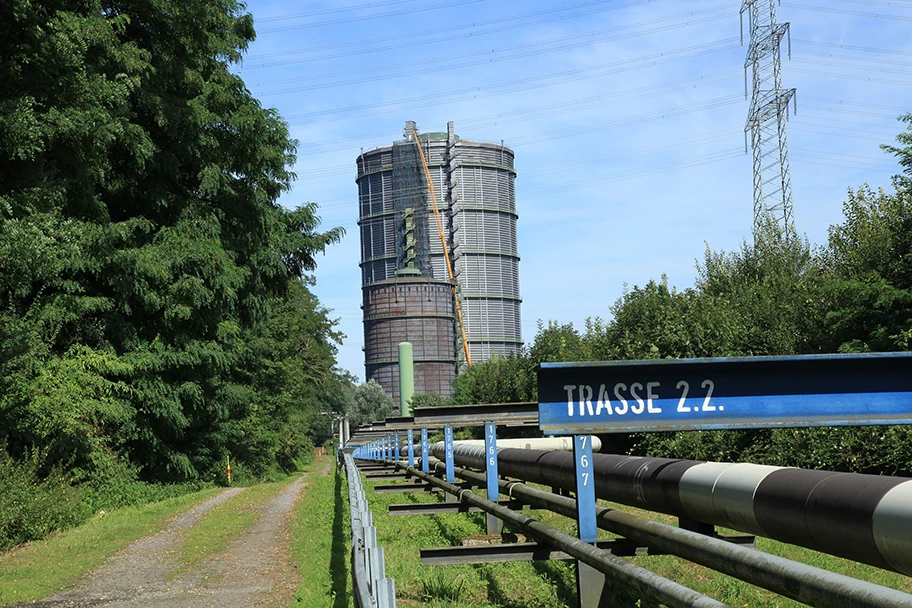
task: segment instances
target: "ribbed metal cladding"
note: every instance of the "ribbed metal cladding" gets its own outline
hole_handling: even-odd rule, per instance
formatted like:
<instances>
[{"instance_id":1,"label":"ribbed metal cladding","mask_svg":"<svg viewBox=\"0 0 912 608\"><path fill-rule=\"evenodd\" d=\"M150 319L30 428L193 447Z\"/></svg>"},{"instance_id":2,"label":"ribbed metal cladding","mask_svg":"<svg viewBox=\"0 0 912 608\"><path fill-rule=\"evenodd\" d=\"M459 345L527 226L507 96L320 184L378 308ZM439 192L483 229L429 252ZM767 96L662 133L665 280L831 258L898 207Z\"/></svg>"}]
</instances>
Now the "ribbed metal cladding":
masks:
<instances>
[{"instance_id":1,"label":"ribbed metal cladding","mask_svg":"<svg viewBox=\"0 0 912 608\"><path fill-rule=\"evenodd\" d=\"M503 145L458 140L451 147L450 158L456 160L448 165L448 203L452 209L453 233L453 253L472 361L483 361L497 354L504 355L518 351L522 348L519 279L519 260L517 238L517 219L514 182L516 177L513 151Z\"/></svg>"},{"instance_id":2,"label":"ribbed metal cladding","mask_svg":"<svg viewBox=\"0 0 912 608\"><path fill-rule=\"evenodd\" d=\"M516 177L513 151L502 144L472 142L460 139L449 122L447 132L423 133L418 137L427 160L442 220L444 235L451 252L472 362L484 361L494 355L518 352L522 348L516 208L514 182ZM423 277L448 282L448 277L437 225L427 195L426 179L422 175L413 180L404 179L404 167L394 165L404 155L396 148L406 142L397 142L392 146L361 153L357 160L361 246L362 288L394 278L397 268L397 244L401 239L401 221L397 221L397 200L401 208L404 199L414 199L414 184L418 184L425 198L424 229L417 233L422 240L418 250L428 252L421 264ZM370 350L369 337L365 334L365 348ZM462 350L457 340L452 348ZM457 360L464 359L460 351Z\"/></svg>"},{"instance_id":3,"label":"ribbed metal cladding","mask_svg":"<svg viewBox=\"0 0 912 608\"><path fill-rule=\"evenodd\" d=\"M416 393L436 393L449 397L456 370L455 333L455 319L451 283L415 276L402 276L386 281L377 282L363 288L363 305L365 340L365 358L366 378L376 380L397 403L399 398L398 345L401 341L413 343L414 373L414 388Z\"/></svg>"}]
</instances>

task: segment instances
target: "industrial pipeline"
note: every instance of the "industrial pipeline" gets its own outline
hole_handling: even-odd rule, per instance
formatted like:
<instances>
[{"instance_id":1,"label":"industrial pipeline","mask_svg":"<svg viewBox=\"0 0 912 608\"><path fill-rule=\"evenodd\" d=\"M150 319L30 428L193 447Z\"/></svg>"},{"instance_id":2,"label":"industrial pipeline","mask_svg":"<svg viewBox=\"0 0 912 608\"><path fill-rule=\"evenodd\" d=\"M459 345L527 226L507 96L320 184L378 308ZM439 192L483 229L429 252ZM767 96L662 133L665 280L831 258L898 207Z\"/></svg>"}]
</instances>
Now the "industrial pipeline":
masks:
<instances>
[{"instance_id":1,"label":"industrial pipeline","mask_svg":"<svg viewBox=\"0 0 912 608\"><path fill-rule=\"evenodd\" d=\"M593 458L596 497L607 500L709 524L722 526L766 537L906 574L912 576L912 479L778 467L741 463L726 463L602 454L594 454ZM504 448L498 450L498 468L501 475L570 491L575 489L574 461L571 452ZM484 447L456 444L454 461L465 467L484 468ZM432 447L433 456L444 459L444 445L439 443Z\"/></svg>"}]
</instances>

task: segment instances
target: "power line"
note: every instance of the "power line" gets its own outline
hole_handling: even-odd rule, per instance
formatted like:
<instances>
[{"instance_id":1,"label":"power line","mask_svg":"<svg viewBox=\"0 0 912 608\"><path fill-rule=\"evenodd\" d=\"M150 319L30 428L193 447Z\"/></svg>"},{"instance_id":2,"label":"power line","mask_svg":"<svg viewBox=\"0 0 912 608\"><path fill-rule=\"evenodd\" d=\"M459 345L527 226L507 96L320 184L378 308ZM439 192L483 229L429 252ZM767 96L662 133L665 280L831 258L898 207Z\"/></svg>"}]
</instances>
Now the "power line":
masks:
<instances>
[{"instance_id":1,"label":"power line","mask_svg":"<svg viewBox=\"0 0 912 608\"><path fill-rule=\"evenodd\" d=\"M431 68L395 74L388 76L378 75L378 70L374 68L365 68L322 75L291 78L248 85L253 88L313 80L368 73L373 74L375 80L428 73L438 74L445 70L460 69L481 65L489 65L495 63L560 51L590 46L594 44L620 40L686 27L692 23L681 24L679 23L662 27L615 36L602 37L573 43L499 56L495 54L507 50L533 47L551 44L555 40L518 45L511 47L415 61L387 67L391 70L414 66L444 63L449 64ZM481 56L485 59L458 63L450 63L457 59ZM560 41L587 37L592 34L567 36L556 41ZM693 23L702 23L722 19L724 15L699 20ZM350 82L364 82L363 81L345 81L330 83L330 85L346 85ZM611 31L628 28L623 26L603 31Z\"/></svg>"},{"instance_id":2,"label":"power line","mask_svg":"<svg viewBox=\"0 0 912 608\"><path fill-rule=\"evenodd\" d=\"M452 24L444 27L420 31L409 31L397 33L396 35L370 39L361 39L354 41L255 55L249 55L248 60L308 53L318 51L357 46L369 46L374 47L377 43L393 41L398 41L401 46L413 46L412 42L403 44L402 40L444 32L451 32L467 29L475 29L475 32L434 40L438 42L469 36L478 36L568 19L566 15L517 24L516 21L532 17L563 12L586 7L611 3L613 5L597 11L588 11L571 17L589 15L607 11L621 9L652 2L655 0L636 0L625 3L619 3L614 0L596 0L579 4L562 6L558 8L511 15L504 17L461 24ZM504 27L480 31L474 28L476 27L506 22L512 24Z\"/></svg>"},{"instance_id":3,"label":"power line","mask_svg":"<svg viewBox=\"0 0 912 608\"><path fill-rule=\"evenodd\" d=\"M463 92L506 87L516 84L540 81L562 76L583 74L587 78L599 75L599 71L640 62L647 64L634 66L639 68L655 65L682 58L690 58L706 54L706 51L717 52L734 48L735 38L730 38L691 46L666 52L655 53L631 59L604 63L571 70L496 83L462 90ZM406 71L393 74L291 88L272 91L263 91L261 95L276 95L345 86L350 86L372 82L372 83L402 77L409 77L421 74L439 72L436 67L427 69ZM437 94L426 97L437 97Z\"/></svg>"},{"instance_id":4,"label":"power line","mask_svg":"<svg viewBox=\"0 0 912 608\"><path fill-rule=\"evenodd\" d=\"M592 124L585 127L588 132L596 132L608 129L645 123L726 105L732 105L740 100L740 96L731 96L727 98L717 98L677 108L667 108L625 117L616 118L606 122ZM868 124L827 117L827 123L811 122L805 112L794 119L797 125L829 129L836 123L866 127L868 128L841 127L842 132L827 132L799 128L795 130L804 132L857 138L884 143L891 140L895 134L872 131ZM664 147L621 156L603 157L592 163L575 163L550 167L547 171L522 172L525 178L555 171L561 171L577 166L589 166L593 164L603 164L643 154L660 153ZM325 178L353 173L354 164L348 163L344 165L326 166L297 173L301 179L320 177ZM561 130L529 137L527 141L510 141L510 147L518 150L527 145L560 139L566 136L579 136L580 132L567 135ZM711 143L733 136L721 134L696 136L675 142L667 142L668 145L687 143L695 144L706 138L702 143ZM833 108L824 108L828 114L852 112ZM804 104L805 109L813 110L821 107L811 104ZM864 136L851 136L849 132L859 133ZM880 138L869 137L880 134Z\"/></svg>"},{"instance_id":5,"label":"power line","mask_svg":"<svg viewBox=\"0 0 912 608\"><path fill-rule=\"evenodd\" d=\"M613 118L608 120L591 123L571 129L563 129L522 137L513 138L510 143L511 148L520 148L526 145L570 137L574 137L587 133L591 133L619 127L672 117L727 105L733 105L741 101L741 96L737 94L697 102L675 107L663 108L630 116ZM320 174L325 176L351 171L351 165L334 169L321 168L308 172L298 172L299 176Z\"/></svg>"},{"instance_id":6,"label":"power line","mask_svg":"<svg viewBox=\"0 0 912 608\"><path fill-rule=\"evenodd\" d=\"M475 52L429 59L402 64L392 67L397 68L493 54L506 51L545 45L564 41L590 37L600 34L639 27L717 12L729 9L725 5L703 10L607 28L540 41ZM240 70L247 70L298 64L337 58L367 54L375 55L380 52L388 50L400 50L405 46L415 46L429 44L436 44L454 39L475 36L475 32L467 34L420 41L405 45L398 41L389 46L373 47L356 51L292 60L270 62L254 66L241 66ZM673 24L669 26L628 34L623 36L599 38L582 44L623 39L628 37L655 33L681 27L718 20L729 16L724 14L713 17ZM375 71L375 68L365 69L332 74L335 76L362 73L366 71ZM566 48L578 48L579 45L568 45L564 47L557 47L548 50L562 50ZM251 86L267 86L276 82L257 83ZM528 55L516 55L522 57Z\"/></svg>"},{"instance_id":7,"label":"power line","mask_svg":"<svg viewBox=\"0 0 912 608\"><path fill-rule=\"evenodd\" d=\"M859 11L855 11L844 9L839 9L831 7L825 7L799 4L788 2L781 5L784 7L818 11L832 13L871 18L895 20L912 21L912 16L890 14L874 13Z\"/></svg>"},{"instance_id":8,"label":"power line","mask_svg":"<svg viewBox=\"0 0 912 608\"><path fill-rule=\"evenodd\" d=\"M842 67L855 70L864 70L869 72L904 75L912 76L912 72L905 71L886 68L878 68L870 66L863 66L855 65L834 61L824 61L797 57L793 60L799 63L815 65L821 65L838 67Z\"/></svg>"},{"instance_id":9,"label":"power line","mask_svg":"<svg viewBox=\"0 0 912 608\"><path fill-rule=\"evenodd\" d=\"M421 1L419 0L387 0L379 2L374 2L346 7L342 7L331 9L325 9L300 13L287 14L256 18L256 22L261 22L284 21L291 19L304 18L315 16L321 16L327 14L335 14L345 12L361 10L367 10L372 8Z\"/></svg>"},{"instance_id":10,"label":"power line","mask_svg":"<svg viewBox=\"0 0 912 608\"><path fill-rule=\"evenodd\" d=\"M885 54L891 54L908 56L912 56L912 51L905 51L894 49L888 49L868 47L835 43L831 43L792 38L792 44L818 46L850 50L856 50L866 52L871 52Z\"/></svg>"},{"instance_id":11,"label":"power line","mask_svg":"<svg viewBox=\"0 0 912 608\"><path fill-rule=\"evenodd\" d=\"M908 86L912 85L912 81L904 81L875 78L846 74L841 74L817 70L810 70L798 68L791 68L791 71L801 73L821 76L833 78L840 78L870 82L885 84Z\"/></svg>"},{"instance_id":12,"label":"power line","mask_svg":"<svg viewBox=\"0 0 912 608\"><path fill-rule=\"evenodd\" d=\"M377 15L370 15L303 24L262 29L257 33L261 34L304 29L349 23L360 21L381 19L389 17L435 10L469 4L476 4L485 0L459 0L441 4L428 5L410 9L389 12Z\"/></svg>"},{"instance_id":13,"label":"power line","mask_svg":"<svg viewBox=\"0 0 912 608\"><path fill-rule=\"evenodd\" d=\"M575 111L599 106L609 102L618 103L647 98L653 98L660 94L695 90L699 88L734 81L732 77L739 73L740 69L732 69L715 73L667 82L662 84L623 90L574 100L568 100L556 103L527 107L523 109L483 116L455 118L454 122L463 128L467 126L483 127L508 124L550 116L564 114L568 111ZM346 142L357 142L363 144L366 138L361 136L304 143L303 148L321 148L317 151L301 153L299 148L299 156L347 149L351 149L351 145L343 145L328 149L324 148L327 144L334 145ZM380 147L387 144L388 134L376 134L372 137L381 140ZM374 146L362 145L368 149Z\"/></svg>"}]
</instances>

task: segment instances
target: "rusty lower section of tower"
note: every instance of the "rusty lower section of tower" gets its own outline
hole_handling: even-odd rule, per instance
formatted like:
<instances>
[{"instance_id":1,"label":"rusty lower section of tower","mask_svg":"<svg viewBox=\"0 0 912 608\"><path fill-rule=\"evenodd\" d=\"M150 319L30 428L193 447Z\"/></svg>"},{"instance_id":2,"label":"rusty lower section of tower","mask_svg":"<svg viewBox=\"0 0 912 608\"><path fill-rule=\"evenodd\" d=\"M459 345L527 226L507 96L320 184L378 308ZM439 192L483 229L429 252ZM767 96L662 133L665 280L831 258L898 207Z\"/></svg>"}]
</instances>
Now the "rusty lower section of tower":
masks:
<instances>
[{"instance_id":1,"label":"rusty lower section of tower","mask_svg":"<svg viewBox=\"0 0 912 608\"><path fill-rule=\"evenodd\" d=\"M455 318L451 283L418 276L405 275L372 284L363 289L363 311L365 338L365 365L367 378L379 382L396 402L399 398L398 347L399 342L413 343L414 375L414 390L416 394L431 393L449 396L456 370L455 333Z\"/></svg>"}]
</instances>

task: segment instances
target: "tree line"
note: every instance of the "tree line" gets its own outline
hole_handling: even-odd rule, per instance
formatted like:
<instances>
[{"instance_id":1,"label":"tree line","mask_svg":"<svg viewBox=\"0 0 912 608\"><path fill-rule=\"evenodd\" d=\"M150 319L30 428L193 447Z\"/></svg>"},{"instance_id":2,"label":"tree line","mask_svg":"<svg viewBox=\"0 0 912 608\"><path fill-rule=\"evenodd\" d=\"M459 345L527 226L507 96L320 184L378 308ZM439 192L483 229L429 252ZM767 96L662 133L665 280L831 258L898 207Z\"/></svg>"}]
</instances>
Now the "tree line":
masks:
<instances>
[{"instance_id":1,"label":"tree line","mask_svg":"<svg viewBox=\"0 0 912 608\"><path fill-rule=\"evenodd\" d=\"M320 411L339 410L350 379L336 368L336 348L342 336L311 289L317 255L342 237L341 228L321 229L316 204L287 209L278 200L292 188L295 144L278 112L262 107L232 70L255 35L252 18L236 0L151 0L141 3L102 0L7 0L0 5L0 293L0 498L0 547L16 534L9 527L39 515L24 511L11 483L27 478L19 488L35 501L41 483L83 487L82 500L99 504L135 500L137 482L218 482L224 479L226 458L231 455L235 477L260 477L295 468L311 458L316 429L329 427Z\"/></svg>"}]
</instances>

